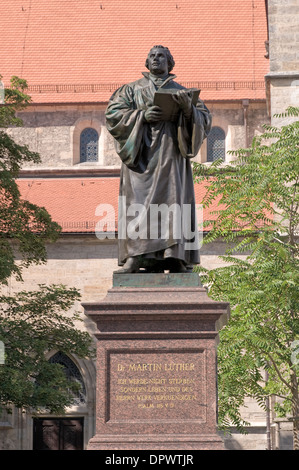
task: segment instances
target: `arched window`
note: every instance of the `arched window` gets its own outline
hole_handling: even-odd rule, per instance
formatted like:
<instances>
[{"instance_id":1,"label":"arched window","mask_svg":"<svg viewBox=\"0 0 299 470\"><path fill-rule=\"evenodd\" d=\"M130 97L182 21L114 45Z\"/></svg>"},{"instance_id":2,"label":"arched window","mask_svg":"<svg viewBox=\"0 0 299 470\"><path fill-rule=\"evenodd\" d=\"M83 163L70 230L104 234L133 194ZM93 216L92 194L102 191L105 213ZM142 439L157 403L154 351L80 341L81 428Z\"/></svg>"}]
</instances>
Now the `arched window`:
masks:
<instances>
[{"instance_id":1,"label":"arched window","mask_svg":"<svg viewBox=\"0 0 299 470\"><path fill-rule=\"evenodd\" d=\"M86 128L81 132L80 139L80 163L87 162L94 162L98 161L98 143L99 137L98 133L95 129L91 128Z\"/></svg>"},{"instance_id":2,"label":"arched window","mask_svg":"<svg viewBox=\"0 0 299 470\"><path fill-rule=\"evenodd\" d=\"M81 374L78 368L74 363L68 356L63 353L59 351L50 358L49 361L51 363L60 364L63 368L65 374L69 381L76 381L80 386L80 387L76 395L73 395L74 405L81 405L86 403L86 390L84 382Z\"/></svg>"},{"instance_id":3,"label":"arched window","mask_svg":"<svg viewBox=\"0 0 299 470\"><path fill-rule=\"evenodd\" d=\"M224 162L225 158L225 133L223 129L219 127L213 127L207 139L207 160L208 162L212 162L218 159L222 159Z\"/></svg>"}]
</instances>

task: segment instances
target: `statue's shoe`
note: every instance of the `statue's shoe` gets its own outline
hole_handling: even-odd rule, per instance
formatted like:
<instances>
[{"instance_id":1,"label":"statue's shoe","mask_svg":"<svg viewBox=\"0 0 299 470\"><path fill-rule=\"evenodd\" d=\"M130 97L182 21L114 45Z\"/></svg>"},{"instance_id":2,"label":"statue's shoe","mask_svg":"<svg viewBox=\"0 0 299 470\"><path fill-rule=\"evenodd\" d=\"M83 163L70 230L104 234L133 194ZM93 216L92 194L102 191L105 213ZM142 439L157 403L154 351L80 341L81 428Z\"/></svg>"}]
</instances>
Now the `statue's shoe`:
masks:
<instances>
[{"instance_id":1,"label":"statue's shoe","mask_svg":"<svg viewBox=\"0 0 299 470\"><path fill-rule=\"evenodd\" d=\"M185 273L190 272L185 265L181 260L175 260L177 261L173 262L169 270L170 273Z\"/></svg>"},{"instance_id":2,"label":"statue's shoe","mask_svg":"<svg viewBox=\"0 0 299 470\"><path fill-rule=\"evenodd\" d=\"M122 274L129 273L135 273L139 272L140 265L138 259L134 257L131 257L127 259L126 262L123 267L116 271L114 272L117 273L124 273Z\"/></svg>"}]
</instances>

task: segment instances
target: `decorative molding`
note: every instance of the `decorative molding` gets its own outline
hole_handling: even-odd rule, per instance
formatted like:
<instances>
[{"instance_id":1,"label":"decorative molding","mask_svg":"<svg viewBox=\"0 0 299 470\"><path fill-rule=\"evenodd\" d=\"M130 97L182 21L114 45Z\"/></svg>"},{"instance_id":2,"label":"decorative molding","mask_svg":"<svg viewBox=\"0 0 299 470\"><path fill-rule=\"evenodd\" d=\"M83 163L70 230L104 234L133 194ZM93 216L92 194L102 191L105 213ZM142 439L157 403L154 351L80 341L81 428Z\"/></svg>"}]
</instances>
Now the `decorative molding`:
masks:
<instances>
[{"instance_id":1,"label":"decorative molding","mask_svg":"<svg viewBox=\"0 0 299 470\"><path fill-rule=\"evenodd\" d=\"M299 78L299 72L297 71L281 71L283 72L272 71L265 75L266 80L269 79L277 78L284 79L294 79Z\"/></svg>"},{"instance_id":2,"label":"decorative molding","mask_svg":"<svg viewBox=\"0 0 299 470\"><path fill-rule=\"evenodd\" d=\"M37 178L50 178L54 179L67 178L73 178L92 177L90 178L99 177L120 177L120 167L101 167L96 168L92 165L89 167L79 167L57 168L35 169L22 169L19 174L18 179L24 179L28 178L32 179Z\"/></svg>"},{"instance_id":3,"label":"decorative molding","mask_svg":"<svg viewBox=\"0 0 299 470\"><path fill-rule=\"evenodd\" d=\"M63 93L95 93L105 91L113 92L117 89L124 85L124 83L120 83L108 82L110 83L86 84L34 84L28 85L27 91L30 93ZM216 90L231 89L261 89L265 87L264 81L192 81L188 82L178 82L183 86L188 88L197 87L203 89L212 89Z\"/></svg>"}]
</instances>

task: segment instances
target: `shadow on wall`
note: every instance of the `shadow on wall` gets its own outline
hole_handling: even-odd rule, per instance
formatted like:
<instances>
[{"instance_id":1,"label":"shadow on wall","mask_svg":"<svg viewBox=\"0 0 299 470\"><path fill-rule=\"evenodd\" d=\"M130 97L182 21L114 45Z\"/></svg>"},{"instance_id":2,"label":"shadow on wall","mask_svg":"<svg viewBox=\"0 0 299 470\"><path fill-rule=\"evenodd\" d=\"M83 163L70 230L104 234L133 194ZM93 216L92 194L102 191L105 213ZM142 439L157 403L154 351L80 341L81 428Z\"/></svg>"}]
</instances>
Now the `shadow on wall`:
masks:
<instances>
[{"instance_id":1,"label":"shadow on wall","mask_svg":"<svg viewBox=\"0 0 299 470\"><path fill-rule=\"evenodd\" d=\"M221 434L224 441L225 449L228 450L267 450L266 431L266 427L256 427L252 426L247 430L247 434L241 434L234 428L231 429L231 435L225 435Z\"/></svg>"}]
</instances>

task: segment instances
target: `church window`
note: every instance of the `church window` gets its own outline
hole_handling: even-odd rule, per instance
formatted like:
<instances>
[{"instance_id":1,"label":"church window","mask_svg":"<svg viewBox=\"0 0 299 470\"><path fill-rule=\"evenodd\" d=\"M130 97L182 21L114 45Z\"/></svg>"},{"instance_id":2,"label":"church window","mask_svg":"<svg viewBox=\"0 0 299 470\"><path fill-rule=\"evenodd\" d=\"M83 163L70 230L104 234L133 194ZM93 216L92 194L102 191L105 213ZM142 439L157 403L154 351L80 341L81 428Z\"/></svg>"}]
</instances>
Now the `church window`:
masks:
<instances>
[{"instance_id":1,"label":"church window","mask_svg":"<svg viewBox=\"0 0 299 470\"><path fill-rule=\"evenodd\" d=\"M224 162L225 158L225 133L223 129L219 127L213 127L207 139L207 160L208 162L212 162L218 159L222 159Z\"/></svg>"},{"instance_id":2,"label":"church window","mask_svg":"<svg viewBox=\"0 0 299 470\"><path fill-rule=\"evenodd\" d=\"M77 382L79 385L79 390L73 396L73 401L74 405L81 405L86 403L86 390L84 382L81 374L78 368L74 363L68 356L63 353L59 351L50 358L49 361L51 363L60 364L63 368L63 370L68 380Z\"/></svg>"},{"instance_id":3,"label":"church window","mask_svg":"<svg viewBox=\"0 0 299 470\"><path fill-rule=\"evenodd\" d=\"M99 137L98 133L95 129L91 128L86 128L81 132L80 139L80 163L87 162L94 162L98 161L98 143Z\"/></svg>"}]
</instances>

